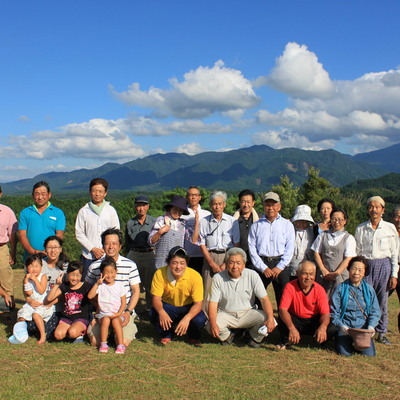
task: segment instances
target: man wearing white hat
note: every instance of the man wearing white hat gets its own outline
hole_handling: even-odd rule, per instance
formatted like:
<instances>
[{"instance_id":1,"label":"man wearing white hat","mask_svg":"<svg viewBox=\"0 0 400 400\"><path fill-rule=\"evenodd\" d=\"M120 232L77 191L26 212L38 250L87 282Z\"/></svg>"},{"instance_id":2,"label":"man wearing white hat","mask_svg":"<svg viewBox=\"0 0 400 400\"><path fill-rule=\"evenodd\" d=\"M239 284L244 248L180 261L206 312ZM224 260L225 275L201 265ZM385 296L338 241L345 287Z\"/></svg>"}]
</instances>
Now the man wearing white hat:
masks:
<instances>
[{"instance_id":1,"label":"man wearing white hat","mask_svg":"<svg viewBox=\"0 0 400 400\"><path fill-rule=\"evenodd\" d=\"M367 206L370 217L368 221L362 223L356 228L355 235L357 246L357 254L365 257L368 261L369 273L365 278L366 282L372 286L376 292L382 316L376 328L378 342L387 345L391 344L386 335L388 324L388 299L389 289L393 289L397 286L399 247L398 235L394 225L382 219L385 209L385 201L379 196L372 196L367 201Z\"/></svg>"}]
</instances>

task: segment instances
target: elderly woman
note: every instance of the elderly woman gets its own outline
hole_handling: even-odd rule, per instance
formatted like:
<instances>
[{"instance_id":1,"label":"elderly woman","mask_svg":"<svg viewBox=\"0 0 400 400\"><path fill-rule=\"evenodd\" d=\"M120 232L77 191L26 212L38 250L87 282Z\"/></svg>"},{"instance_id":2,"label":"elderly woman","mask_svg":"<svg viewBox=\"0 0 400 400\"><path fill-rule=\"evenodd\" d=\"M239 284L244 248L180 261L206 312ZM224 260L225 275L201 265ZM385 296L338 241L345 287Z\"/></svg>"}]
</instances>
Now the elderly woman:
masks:
<instances>
[{"instance_id":1,"label":"elderly woman","mask_svg":"<svg viewBox=\"0 0 400 400\"><path fill-rule=\"evenodd\" d=\"M379 321L381 315L377 298L374 289L362 279L368 272L367 262L363 257L359 256L351 259L348 268L350 278L338 286L333 293L331 303L331 318L332 322L338 329L336 344L338 353L342 355L349 356L356 351L353 346L353 341L349 334L349 328L366 329L373 331ZM362 354L368 356L375 356L375 346L371 337L371 344L369 348L361 351Z\"/></svg>"},{"instance_id":2,"label":"elderly woman","mask_svg":"<svg viewBox=\"0 0 400 400\"><path fill-rule=\"evenodd\" d=\"M209 202L212 214L200 220L199 234L200 236L200 246L204 257L204 261L202 273L206 299L211 285L211 279L213 275L225 269L225 264L224 260L226 251L230 248L239 245L240 241L240 234L238 221L231 216L224 213L227 196L225 192L219 191L215 191L211 194Z\"/></svg>"},{"instance_id":3,"label":"elderly woman","mask_svg":"<svg viewBox=\"0 0 400 400\"><path fill-rule=\"evenodd\" d=\"M332 228L328 231L323 232L318 235L312 246L314 253L315 261L319 269L316 281L324 287L329 297L331 296L333 291L336 286L348 278L348 274L347 267L352 257L356 256L356 242L354 237L344 230L347 220L347 213L342 209L336 208L332 210L330 218Z\"/></svg>"},{"instance_id":4,"label":"elderly woman","mask_svg":"<svg viewBox=\"0 0 400 400\"><path fill-rule=\"evenodd\" d=\"M165 214L157 218L148 238L150 246L155 246L155 266L158 269L166 265L166 258L171 248L184 245L185 227L185 221L180 217L183 215L189 215L189 212L187 208L187 202L185 198L181 196L174 195L169 203L164 206Z\"/></svg>"},{"instance_id":5,"label":"elderly woman","mask_svg":"<svg viewBox=\"0 0 400 400\"><path fill-rule=\"evenodd\" d=\"M155 326L161 337L161 344L166 345L171 341L174 334L181 336L187 333L189 338L189 343L196 346L200 345L200 339L201 331L205 324L206 320L205 314L202 310L203 294L203 286L200 274L187 266L189 257L182 247L178 246L170 249L167 259L168 265L157 270L153 278L151 290L153 297L153 307L150 312L150 320Z\"/></svg>"}]
</instances>

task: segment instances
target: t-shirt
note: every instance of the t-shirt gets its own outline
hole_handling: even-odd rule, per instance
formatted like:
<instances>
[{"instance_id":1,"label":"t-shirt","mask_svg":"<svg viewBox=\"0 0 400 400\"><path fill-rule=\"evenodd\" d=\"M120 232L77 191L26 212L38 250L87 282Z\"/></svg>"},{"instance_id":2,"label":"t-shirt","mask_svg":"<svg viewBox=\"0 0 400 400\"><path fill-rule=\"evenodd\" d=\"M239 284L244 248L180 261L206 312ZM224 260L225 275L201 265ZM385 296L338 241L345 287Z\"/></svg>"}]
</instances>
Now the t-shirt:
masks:
<instances>
[{"instance_id":1,"label":"t-shirt","mask_svg":"<svg viewBox=\"0 0 400 400\"><path fill-rule=\"evenodd\" d=\"M289 313L301 318L311 318L317 315L325 314L329 314L330 310L327 295L325 289L315 281L310 291L306 294L304 293L299 284L298 279L288 282L284 289L279 307L279 308L286 309Z\"/></svg>"},{"instance_id":2,"label":"t-shirt","mask_svg":"<svg viewBox=\"0 0 400 400\"><path fill-rule=\"evenodd\" d=\"M61 312L63 317L67 318L73 321L79 319L84 319L89 320L89 300L87 294L91 287L87 282L84 282L80 288L75 290L70 288L69 282L65 282L67 283L62 283L59 287L62 293L63 304L63 308Z\"/></svg>"},{"instance_id":3,"label":"t-shirt","mask_svg":"<svg viewBox=\"0 0 400 400\"><path fill-rule=\"evenodd\" d=\"M109 284L103 283L97 288L98 300L99 309L102 314L107 314L111 315L117 313L121 305L121 297L126 296L129 289L121 282L115 281L113 285Z\"/></svg>"}]
</instances>

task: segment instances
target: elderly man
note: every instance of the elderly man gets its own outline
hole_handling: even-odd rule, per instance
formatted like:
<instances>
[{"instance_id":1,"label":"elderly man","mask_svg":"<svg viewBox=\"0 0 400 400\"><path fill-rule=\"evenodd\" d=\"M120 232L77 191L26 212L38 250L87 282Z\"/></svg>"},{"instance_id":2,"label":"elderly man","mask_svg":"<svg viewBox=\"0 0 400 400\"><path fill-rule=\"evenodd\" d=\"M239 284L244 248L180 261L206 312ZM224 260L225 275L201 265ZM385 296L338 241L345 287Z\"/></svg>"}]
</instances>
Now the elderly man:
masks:
<instances>
[{"instance_id":1,"label":"elderly man","mask_svg":"<svg viewBox=\"0 0 400 400\"><path fill-rule=\"evenodd\" d=\"M357 246L357 254L363 256L368 260L369 274L365 277L365 281L375 289L381 311L381 318L376 328L378 342L387 345L391 344L386 336L388 325L388 299L389 289L396 289L399 266L399 244L398 233L395 226L391 223L385 221L382 219L385 209L385 201L379 196L372 196L367 201L367 206L370 220L362 223L356 228L355 235Z\"/></svg>"},{"instance_id":2,"label":"elderly man","mask_svg":"<svg viewBox=\"0 0 400 400\"><path fill-rule=\"evenodd\" d=\"M146 304L147 311L149 311L152 303L151 296L151 283L156 269L155 266L155 260L154 247L149 245L148 240L149 234L157 218L148 215L148 213L150 206L148 198L145 196L137 196L135 199L135 204L136 216L129 220L126 225L125 240L127 254L127 258L131 259L138 267L141 283L145 292Z\"/></svg>"},{"instance_id":3,"label":"elderly man","mask_svg":"<svg viewBox=\"0 0 400 400\"><path fill-rule=\"evenodd\" d=\"M121 315L124 319L122 324L123 328L124 344L127 347L135 337L137 330L134 320L135 313L134 308L136 307L140 293L140 277L135 263L127 258L121 256L119 253L122 247L123 241L122 232L118 229L110 228L102 233L101 238L105 256L91 264L85 279L89 284L94 285L100 277L100 265L105 257L110 257L117 263L117 271L116 282L122 282L125 287L129 288L126 297L126 309ZM100 345L100 324L96 323L94 326L90 326L88 330L88 335L93 346Z\"/></svg>"},{"instance_id":4,"label":"elderly man","mask_svg":"<svg viewBox=\"0 0 400 400\"><path fill-rule=\"evenodd\" d=\"M186 198L187 199L189 215L182 215L182 219L186 220L184 246L186 251L190 257L189 262L189 266L201 274L204 261L204 258L201 249L198 244L193 244L193 235L195 231L198 232L200 220L209 215L210 215L210 212L201 208L200 203L202 197L199 188L195 186L188 187Z\"/></svg>"},{"instance_id":5,"label":"elderly man","mask_svg":"<svg viewBox=\"0 0 400 400\"><path fill-rule=\"evenodd\" d=\"M250 232L248 240L250 254L254 268L259 272L264 284L266 288L272 282L274 289L277 306L279 305L283 289L286 284L290 279L290 271L287 267L292 259L294 249L295 237L295 231L292 223L280 215L281 205L279 194L272 192L267 192L264 197L264 211L265 215L251 226Z\"/></svg>"},{"instance_id":6,"label":"elderly man","mask_svg":"<svg viewBox=\"0 0 400 400\"><path fill-rule=\"evenodd\" d=\"M203 294L203 289L202 280L200 274L187 266L189 256L181 246L176 246L170 250L167 259L168 265L157 270L154 276L152 284L153 307L150 313L150 320L155 326L161 337L161 344L166 345L171 341L174 334L181 336L187 333L189 338L189 344L197 346L201 346L200 339L201 331L205 324L206 320L205 314L202 310Z\"/></svg>"},{"instance_id":7,"label":"elderly man","mask_svg":"<svg viewBox=\"0 0 400 400\"><path fill-rule=\"evenodd\" d=\"M0 203L0 289L4 289L2 293L0 293L6 300L6 306L11 308L15 307L13 292L13 271L11 266L15 263L16 257L16 244L17 240L16 235L18 229L18 225L16 217L13 211L8 207ZM0 198L2 195L2 189L0 185ZM3 296L5 291L7 296ZM0 311L4 311L1 308Z\"/></svg>"},{"instance_id":8,"label":"elderly man","mask_svg":"<svg viewBox=\"0 0 400 400\"><path fill-rule=\"evenodd\" d=\"M26 208L21 211L19 219L19 235L21 243L25 249L24 256L24 260L29 254L44 253L44 242L47 237L54 235L63 238L66 222L65 216L62 210L52 205L50 201L52 196L48 182L40 181L33 186L32 196L35 204Z\"/></svg>"},{"instance_id":9,"label":"elderly man","mask_svg":"<svg viewBox=\"0 0 400 400\"><path fill-rule=\"evenodd\" d=\"M226 252L230 247L238 246L240 239L240 234L237 221L231 216L224 213L227 196L225 192L219 191L215 191L211 194L209 203L211 208L212 214L204 218L200 222L200 245L204 258L202 274L205 292L205 296L207 297L211 284L211 280L213 275L225 269L225 265L224 261Z\"/></svg>"},{"instance_id":10,"label":"elderly man","mask_svg":"<svg viewBox=\"0 0 400 400\"><path fill-rule=\"evenodd\" d=\"M279 315L278 326L281 337L281 343L277 349L284 350L287 345L300 343L301 335L311 335L315 337L316 341L320 344L324 343L328 338L333 336L336 330L334 326L330 324L330 310L326 293L323 287L315 282L316 268L315 264L310 261L304 261L299 266L297 273L298 278L289 282L285 287L279 307Z\"/></svg>"},{"instance_id":11,"label":"elderly man","mask_svg":"<svg viewBox=\"0 0 400 400\"><path fill-rule=\"evenodd\" d=\"M225 258L226 270L220 272L213 277L208 306L209 324L207 328L214 337L220 339L222 345L229 345L233 343L234 334L230 329L242 328L249 329L249 337L248 346L255 348L259 348L264 335L259 332L259 328L263 325L267 326L269 333L275 328L275 321L273 315L273 310L265 289L259 276L255 271L245 268L247 255L241 248L232 248L227 251ZM263 310L253 309L255 296L260 300Z\"/></svg>"},{"instance_id":12,"label":"elderly man","mask_svg":"<svg viewBox=\"0 0 400 400\"><path fill-rule=\"evenodd\" d=\"M394 225L395 226L399 236L399 265L400 263L400 207L399 205L395 207L392 217L392 221ZM396 287L396 291L399 299L400 301L400 281L398 276L397 286ZM400 313L399 311L398 318L398 329L400 333Z\"/></svg>"}]
</instances>

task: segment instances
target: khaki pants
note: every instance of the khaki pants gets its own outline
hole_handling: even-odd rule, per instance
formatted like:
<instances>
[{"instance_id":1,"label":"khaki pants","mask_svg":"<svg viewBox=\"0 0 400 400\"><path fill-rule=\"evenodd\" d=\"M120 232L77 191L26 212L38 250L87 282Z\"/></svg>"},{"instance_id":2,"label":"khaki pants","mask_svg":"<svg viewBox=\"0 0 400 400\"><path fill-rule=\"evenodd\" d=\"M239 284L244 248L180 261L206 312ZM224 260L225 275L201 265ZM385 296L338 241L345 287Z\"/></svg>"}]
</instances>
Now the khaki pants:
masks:
<instances>
[{"instance_id":1,"label":"khaki pants","mask_svg":"<svg viewBox=\"0 0 400 400\"><path fill-rule=\"evenodd\" d=\"M9 256L10 256L8 245L4 244L3 246L0 246L0 285L11 297L13 294L13 271L10 265L10 260Z\"/></svg>"},{"instance_id":2,"label":"khaki pants","mask_svg":"<svg viewBox=\"0 0 400 400\"><path fill-rule=\"evenodd\" d=\"M212 277L214 274L211 269L207 261L204 259L203 267L202 270L202 274L204 289L204 295L203 308L204 312L208 315L208 297L212 282ZM218 254L216 253L211 252L209 253L214 262L220 265L224 262L225 254L225 253Z\"/></svg>"}]
</instances>

